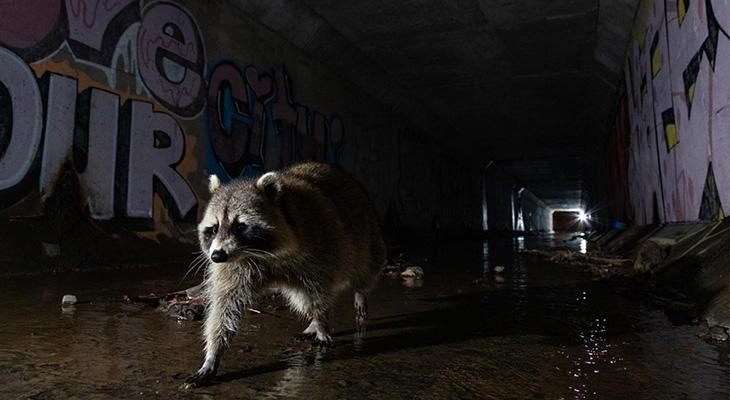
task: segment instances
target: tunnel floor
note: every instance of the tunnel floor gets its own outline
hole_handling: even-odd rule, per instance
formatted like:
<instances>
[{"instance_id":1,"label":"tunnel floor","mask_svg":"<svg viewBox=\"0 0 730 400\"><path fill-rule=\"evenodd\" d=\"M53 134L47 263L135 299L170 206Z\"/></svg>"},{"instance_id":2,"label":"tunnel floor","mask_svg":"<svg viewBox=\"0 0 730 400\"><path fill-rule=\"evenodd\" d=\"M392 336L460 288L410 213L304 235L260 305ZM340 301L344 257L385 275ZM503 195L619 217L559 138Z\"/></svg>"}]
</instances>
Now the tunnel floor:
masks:
<instances>
[{"instance_id":1,"label":"tunnel floor","mask_svg":"<svg viewBox=\"0 0 730 400\"><path fill-rule=\"evenodd\" d=\"M564 236L406 247L408 258L425 269L424 281L404 285L401 281L384 278L370 296L370 319L364 339L354 334L351 298L342 298L331 319L336 346L322 350L291 339L307 325L286 310L250 315L224 358L214 384L187 392L178 389L184 378L198 367L201 360L200 321L176 321L151 307L120 302L123 294L142 294L189 287L194 281L179 282L185 268L131 270L5 281L0 296L0 398L86 398L103 399L126 398L323 398L595 399L728 399L728 347L699 340L694 326L674 326L662 311L654 307L645 295L624 287L594 281L589 274L563 266L543 264L516 254L513 249L571 244L579 250L582 240L563 242ZM80 304L62 313L59 299L68 292L78 296ZM496 265L506 266L504 273L493 272Z\"/></svg>"}]
</instances>

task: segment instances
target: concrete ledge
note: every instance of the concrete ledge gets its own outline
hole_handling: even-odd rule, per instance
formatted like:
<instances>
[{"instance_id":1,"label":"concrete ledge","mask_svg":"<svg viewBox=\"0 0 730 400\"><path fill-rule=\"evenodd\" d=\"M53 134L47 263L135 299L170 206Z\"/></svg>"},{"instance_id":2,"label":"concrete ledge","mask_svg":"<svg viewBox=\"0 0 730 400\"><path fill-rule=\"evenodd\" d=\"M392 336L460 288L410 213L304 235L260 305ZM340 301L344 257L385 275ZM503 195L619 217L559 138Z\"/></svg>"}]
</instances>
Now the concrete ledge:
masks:
<instances>
[{"instance_id":1,"label":"concrete ledge","mask_svg":"<svg viewBox=\"0 0 730 400\"><path fill-rule=\"evenodd\" d=\"M81 219L63 224L58 221L51 222L42 216L31 218L17 218L0 221L0 278L69 272L126 268L178 262L184 267L193 257L191 252L198 249L192 242L193 233L181 233L182 241L161 234L143 237L118 224L103 225L90 220Z\"/></svg>"},{"instance_id":2,"label":"concrete ledge","mask_svg":"<svg viewBox=\"0 0 730 400\"><path fill-rule=\"evenodd\" d=\"M625 230L614 230L594 237L594 242L603 250L607 252L633 258L640 257L643 250L651 247L647 243L655 243L654 247L664 249L658 261L649 269L649 282L660 303L665 305L671 317L682 322L696 321L705 323L716 339L727 339L727 331L730 327L730 228L730 220L726 218L720 221L633 227Z\"/></svg>"}]
</instances>

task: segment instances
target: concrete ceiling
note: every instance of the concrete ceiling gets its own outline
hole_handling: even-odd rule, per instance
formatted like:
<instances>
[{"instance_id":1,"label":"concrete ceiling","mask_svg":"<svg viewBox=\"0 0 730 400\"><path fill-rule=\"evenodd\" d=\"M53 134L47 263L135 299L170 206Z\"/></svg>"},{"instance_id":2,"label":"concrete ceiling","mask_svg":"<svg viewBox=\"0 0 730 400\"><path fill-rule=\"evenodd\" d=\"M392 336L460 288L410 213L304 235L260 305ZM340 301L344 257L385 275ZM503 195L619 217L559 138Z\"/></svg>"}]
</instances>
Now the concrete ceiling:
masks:
<instances>
[{"instance_id":1,"label":"concrete ceiling","mask_svg":"<svg viewBox=\"0 0 730 400\"><path fill-rule=\"evenodd\" d=\"M485 164L490 160L521 160L523 167L515 174L534 193L548 203L559 204L558 197L581 196L584 159L587 149L594 150L606 128L620 76L637 0L372 0L355 2L338 0L274 0L267 2L240 0L241 8L258 19L271 19L272 28L385 103L398 108L405 116L426 126L449 149L468 159ZM530 170L529 160L571 160L569 174L564 170L565 162L553 161ZM285 25L280 22L289 20L298 25Z\"/></svg>"}]
</instances>

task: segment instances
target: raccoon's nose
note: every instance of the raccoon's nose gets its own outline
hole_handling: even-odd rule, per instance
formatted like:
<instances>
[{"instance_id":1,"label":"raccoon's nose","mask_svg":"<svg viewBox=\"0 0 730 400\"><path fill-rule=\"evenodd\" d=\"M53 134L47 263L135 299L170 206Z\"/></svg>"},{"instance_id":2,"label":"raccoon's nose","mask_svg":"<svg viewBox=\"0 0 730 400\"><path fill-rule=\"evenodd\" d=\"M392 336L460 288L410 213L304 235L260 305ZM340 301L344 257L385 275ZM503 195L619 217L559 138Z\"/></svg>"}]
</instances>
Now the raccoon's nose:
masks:
<instances>
[{"instance_id":1,"label":"raccoon's nose","mask_svg":"<svg viewBox=\"0 0 730 400\"><path fill-rule=\"evenodd\" d=\"M228 258L228 254L223 250L216 250L214 251L213 251L210 257L213 262L220 263L225 262Z\"/></svg>"}]
</instances>

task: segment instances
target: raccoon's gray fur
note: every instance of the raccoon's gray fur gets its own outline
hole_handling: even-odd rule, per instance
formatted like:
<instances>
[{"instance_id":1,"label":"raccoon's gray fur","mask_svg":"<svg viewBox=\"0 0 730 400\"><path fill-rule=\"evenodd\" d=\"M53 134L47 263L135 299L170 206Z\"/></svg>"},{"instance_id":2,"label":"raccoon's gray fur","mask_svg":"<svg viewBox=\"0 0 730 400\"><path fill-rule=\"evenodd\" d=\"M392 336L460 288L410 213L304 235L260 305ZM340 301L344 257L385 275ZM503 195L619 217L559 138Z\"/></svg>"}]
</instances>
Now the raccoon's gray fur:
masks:
<instances>
[{"instance_id":1,"label":"raccoon's gray fur","mask_svg":"<svg viewBox=\"0 0 730 400\"><path fill-rule=\"evenodd\" d=\"M385 248L374 209L363 187L340 167L317 163L304 163L276 172L269 172L257 179L235 180L223 186L214 175L210 181L211 198L198 229L201 248L211 261L207 267L205 285L207 310L204 325L205 359L201 368L187 380L188 385L197 386L206 382L215 374L220 357L238 328L247 305L253 295L264 290L275 290L285 297L293 310L311 321L303 333L323 344L331 343L327 321L327 314L338 294L351 287L355 292L356 320L366 319L366 295L385 262Z\"/></svg>"}]
</instances>

